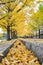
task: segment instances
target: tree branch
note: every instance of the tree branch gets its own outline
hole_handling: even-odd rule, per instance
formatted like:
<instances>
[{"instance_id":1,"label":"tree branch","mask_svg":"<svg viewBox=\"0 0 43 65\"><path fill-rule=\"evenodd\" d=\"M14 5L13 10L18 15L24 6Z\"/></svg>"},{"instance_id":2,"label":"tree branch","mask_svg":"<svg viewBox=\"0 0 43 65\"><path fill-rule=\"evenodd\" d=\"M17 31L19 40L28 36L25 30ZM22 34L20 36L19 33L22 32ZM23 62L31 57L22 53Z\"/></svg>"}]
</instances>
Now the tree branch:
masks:
<instances>
[{"instance_id":1,"label":"tree branch","mask_svg":"<svg viewBox=\"0 0 43 65\"><path fill-rule=\"evenodd\" d=\"M17 25L12 22L10 25L10 27L15 26Z\"/></svg>"},{"instance_id":2,"label":"tree branch","mask_svg":"<svg viewBox=\"0 0 43 65\"><path fill-rule=\"evenodd\" d=\"M5 16L1 18L0 19L1 20L3 19L7 16ZM11 2L7 2L7 3L14 2L16 1L9 1ZM5 3L0 3L1 4L7 4ZM14 5L17 6L17 5L18 4ZM13 12L13 11L14 10L10 11Z\"/></svg>"},{"instance_id":3,"label":"tree branch","mask_svg":"<svg viewBox=\"0 0 43 65\"><path fill-rule=\"evenodd\" d=\"M5 25L7 24L5 22L1 22Z\"/></svg>"},{"instance_id":4,"label":"tree branch","mask_svg":"<svg viewBox=\"0 0 43 65\"><path fill-rule=\"evenodd\" d=\"M7 3L15 2L15 0L11 1L5 3L5 2L0 3L0 5L3 5Z\"/></svg>"},{"instance_id":5,"label":"tree branch","mask_svg":"<svg viewBox=\"0 0 43 65\"><path fill-rule=\"evenodd\" d=\"M8 15L4 16L1 18L0 19L1 20L7 16Z\"/></svg>"},{"instance_id":6,"label":"tree branch","mask_svg":"<svg viewBox=\"0 0 43 65\"><path fill-rule=\"evenodd\" d=\"M5 28L6 30L7 28L8 27L3 24L0 24L0 26Z\"/></svg>"},{"instance_id":7,"label":"tree branch","mask_svg":"<svg viewBox=\"0 0 43 65\"><path fill-rule=\"evenodd\" d=\"M18 13L21 9L22 11L23 6L24 7L27 0L26 0L22 7L18 10L17 11Z\"/></svg>"},{"instance_id":8,"label":"tree branch","mask_svg":"<svg viewBox=\"0 0 43 65\"><path fill-rule=\"evenodd\" d=\"M19 12L25 5L25 4L27 0L26 0L22 7L22 8L21 8L18 10L16 11Z\"/></svg>"},{"instance_id":9,"label":"tree branch","mask_svg":"<svg viewBox=\"0 0 43 65\"><path fill-rule=\"evenodd\" d=\"M16 11L18 12L23 8L25 4L27 0L26 0L22 7L22 8L21 8L18 10ZM5 16L1 18L0 19L1 20L3 19L7 16ZM11 2L7 2L7 3L14 2L16 1L9 1ZM0 3L1 4L7 4L5 3ZM17 6L17 5L16 4L16 6Z\"/></svg>"}]
</instances>

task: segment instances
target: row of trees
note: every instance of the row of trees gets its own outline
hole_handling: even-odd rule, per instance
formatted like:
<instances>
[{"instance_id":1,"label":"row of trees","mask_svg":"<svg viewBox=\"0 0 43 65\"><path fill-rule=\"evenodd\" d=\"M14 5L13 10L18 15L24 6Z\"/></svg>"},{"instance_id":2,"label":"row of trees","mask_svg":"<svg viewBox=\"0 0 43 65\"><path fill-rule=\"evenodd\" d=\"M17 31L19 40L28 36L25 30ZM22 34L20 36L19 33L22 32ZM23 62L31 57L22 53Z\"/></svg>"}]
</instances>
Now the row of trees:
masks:
<instances>
[{"instance_id":1,"label":"row of trees","mask_svg":"<svg viewBox=\"0 0 43 65\"><path fill-rule=\"evenodd\" d=\"M0 26L7 31L7 35L9 37L7 37L9 41L10 39L10 33L12 35L12 26L16 26L15 22L17 15L23 7L25 5L23 4L18 4L21 2L17 0L2 0L4 1L1 0L0 3ZM24 3L25 3L25 2L24 1ZM14 32L14 34L15 34L15 33ZM12 37L13 36L11 36L11 37Z\"/></svg>"},{"instance_id":2,"label":"row of trees","mask_svg":"<svg viewBox=\"0 0 43 65\"><path fill-rule=\"evenodd\" d=\"M12 38L12 31L14 31L14 34L16 34L17 35L17 31L15 30L15 28L18 28L17 25L20 25L17 23L18 21L19 23L24 22L25 23L25 20L27 20L27 17L26 17L27 15L26 15L28 11L28 14L30 14L28 18L29 19L29 17L31 18L32 21L34 20L35 24L33 22L31 23L31 21L30 22L31 24L28 25L31 25L33 23L34 25L32 25L32 28L34 28L34 26L37 23L40 25L39 22L35 22L38 21L38 18L37 17L39 17L40 20L41 22L41 19L38 14L40 13L40 17L42 13L41 12L40 10L39 13L38 12L34 14L34 8L36 5L41 2L38 0L38 1L36 1L37 4L35 4L35 1L34 0L31 1L31 0L0 0L0 27L2 27L3 29L4 30L7 31L7 35L8 37L7 38L8 38L8 40L10 40L10 38ZM42 5L39 9L41 10L40 8L43 7ZM30 10L28 8L30 8ZM32 16L31 14L33 14ZM35 27L36 29L37 27ZM31 15L31 17L30 16ZM38 16L37 15L38 15ZM29 21L29 20L28 21ZM22 26L22 25L21 25ZM19 26L20 27L20 26ZM14 29L13 29L14 28ZM16 32L15 31L16 31ZM14 36L15 36L15 35Z\"/></svg>"},{"instance_id":3,"label":"row of trees","mask_svg":"<svg viewBox=\"0 0 43 65\"><path fill-rule=\"evenodd\" d=\"M37 12L33 14L32 18L31 16L32 23L31 21L30 26L35 32L36 30L36 36L37 38L37 34L38 34L40 39L41 30L43 27L43 14L42 16L43 12L43 7L42 3L43 3L42 1ZM38 30L40 32L38 33L37 32Z\"/></svg>"}]
</instances>

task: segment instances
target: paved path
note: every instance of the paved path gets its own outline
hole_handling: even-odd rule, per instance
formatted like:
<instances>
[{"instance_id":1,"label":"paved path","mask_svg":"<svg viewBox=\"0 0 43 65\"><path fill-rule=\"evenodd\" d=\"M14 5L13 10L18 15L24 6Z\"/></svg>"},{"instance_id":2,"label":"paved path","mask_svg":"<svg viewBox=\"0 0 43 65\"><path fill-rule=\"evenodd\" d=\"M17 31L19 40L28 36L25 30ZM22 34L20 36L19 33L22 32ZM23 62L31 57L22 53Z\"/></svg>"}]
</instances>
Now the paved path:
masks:
<instances>
[{"instance_id":1,"label":"paved path","mask_svg":"<svg viewBox=\"0 0 43 65\"><path fill-rule=\"evenodd\" d=\"M5 56L8 52L10 47L13 45L16 40L15 38L15 40L7 41L1 41L0 44L0 62L2 58L5 57ZM2 55L3 55L3 56L2 57Z\"/></svg>"},{"instance_id":2,"label":"paved path","mask_svg":"<svg viewBox=\"0 0 43 65\"><path fill-rule=\"evenodd\" d=\"M37 39L25 38L18 38L24 41L31 42L42 43L43 43L43 39Z\"/></svg>"},{"instance_id":3,"label":"paved path","mask_svg":"<svg viewBox=\"0 0 43 65\"><path fill-rule=\"evenodd\" d=\"M20 38L21 41L24 42L24 43L28 49L32 50L34 53L38 58L41 64L42 62L43 64L43 39L26 39Z\"/></svg>"},{"instance_id":4,"label":"paved path","mask_svg":"<svg viewBox=\"0 0 43 65\"><path fill-rule=\"evenodd\" d=\"M27 48L33 51L34 53L38 58L41 63L43 63L43 39L28 39L18 38L23 41ZM2 58L6 55L9 50L9 49L13 44L16 40L17 39L9 41L0 42L0 54L1 54L5 55L2 57L1 55L0 58L0 62Z\"/></svg>"},{"instance_id":5,"label":"paved path","mask_svg":"<svg viewBox=\"0 0 43 65\"><path fill-rule=\"evenodd\" d=\"M0 42L0 55L2 53L9 47L16 41L14 40L10 40L12 41L6 41Z\"/></svg>"}]
</instances>

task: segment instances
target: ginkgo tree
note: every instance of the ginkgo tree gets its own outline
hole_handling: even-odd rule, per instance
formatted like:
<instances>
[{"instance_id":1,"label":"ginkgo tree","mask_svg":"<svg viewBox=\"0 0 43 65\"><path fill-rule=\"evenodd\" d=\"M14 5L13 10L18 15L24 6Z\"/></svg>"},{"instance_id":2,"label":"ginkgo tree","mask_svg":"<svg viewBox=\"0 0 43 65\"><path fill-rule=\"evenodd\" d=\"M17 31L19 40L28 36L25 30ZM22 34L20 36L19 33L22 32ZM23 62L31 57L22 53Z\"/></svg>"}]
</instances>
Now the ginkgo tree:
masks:
<instances>
[{"instance_id":1,"label":"ginkgo tree","mask_svg":"<svg viewBox=\"0 0 43 65\"><path fill-rule=\"evenodd\" d=\"M40 37L40 29L42 28L43 24L43 14L42 16L43 12L43 5L41 3L37 12L32 15L34 16L31 17L33 21L30 25L34 30L38 31L39 29L39 39Z\"/></svg>"},{"instance_id":2,"label":"ginkgo tree","mask_svg":"<svg viewBox=\"0 0 43 65\"><path fill-rule=\"evenodd\" d=\"M10 35L12 33L12 27L15 27L16 26L18 28L17 25L20 25L16 23L19 22L21 23L21 22L25 22L26 19L26 16L25 15L26 15L26 11L28 11L29 14L31 14L31 13L33 14L34 11L34 8L36 4L34 3L35 2L34 0L31 1L31 0L0 0L0 26L7 31L7 35L8 37L7 38L8 38L8 41L10 39ZM26 9L30 8L30 10L29 11L27 10ZM38 0L39 1L39 0ZM30 12L30 13L29 12ZM20 26L19 27L20 27Z\"/></svg>"},{"instance_id":3,"label":"ginkgo tree","mask_svg":"<svg viewBox=\"0 0 43 65\"><path fill-rule=\"evenodd\" d=\"M9 40L10 39L10 28L15 25L14 23L15 23L15 21L20 21L24 19L24 13L21 12L21 11L24 6L27 0L24 0L24 1L21 0L21 1L20 0L18 1L18 0L2 0L0 1L0 12L2 12L0 13L1 15L0 15L0 26L4 28L7 30L7 35ZM21 15L23 16L21 17ZM22 13L22 14L21 13ZM23 14L23 15L22 14Z\"/></svg>"},{"instance_id":4,"label":"ginkgo tree","mask_svg":"<svg viewBox=\"0 0 43 65\"><path fill-rule=\"evenodd\" d=\"M0 1L0 11L1 13L0 13L1 15L0 15L0 26L7 30L8 41L10 39L10 29L12 26L15 26L15 20L16 18L15 17L17 17L19 14L18 12L20 12L18 10L21 9L21 8L23 5L19 4L20 2L18 0L14 0L14 1L13 0L3 0L3 1L2 0ZM20 17L21 17L21 20L23 16L21 17L21 14ZM17 13L18 13L18 14ZM14 15L14 16L13 15ZM13 17L12 16L13 16Z\"/></svg>"}]
</instances>

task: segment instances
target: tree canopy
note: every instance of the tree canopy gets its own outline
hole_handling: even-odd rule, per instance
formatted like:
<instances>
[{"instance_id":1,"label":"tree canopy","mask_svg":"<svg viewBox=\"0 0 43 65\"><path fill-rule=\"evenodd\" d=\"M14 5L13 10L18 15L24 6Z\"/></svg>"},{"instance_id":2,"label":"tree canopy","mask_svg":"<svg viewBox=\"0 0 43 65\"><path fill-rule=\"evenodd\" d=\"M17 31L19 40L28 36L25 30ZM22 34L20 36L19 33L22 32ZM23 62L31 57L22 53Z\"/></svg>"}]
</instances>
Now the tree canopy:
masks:
<instances>
[{"instance_id":1,"label":"tree canopy","mask_svg":"<svg viewBox=\"0 0 43 65\"><path fill-rule=\"evenodd\" d=\"M39 3L41 2L41 0L37 0L36 2L35 0L0 0L0 27L2 27L3 28L3 30L6 30L8 35L8 38L10 38L11 35L10 34L11 34L12 30L15 30L16 29L18 34L20 35L21 34L21 35L26 35L26 34L29 34L29 31L31 31L30 29L28 29L28 22L30 21L31 22L30 19L31 17L34 18L34 15L33 15L35 13L35 10L37 11L36 5L38 7ZM37 18L36 16L38 15L35 16ZM35 8L36 8L36 9ZM28 32L27 31L28 31ZM25 32L25 33L24 33Z\"/></svg>"}]
</instances>

